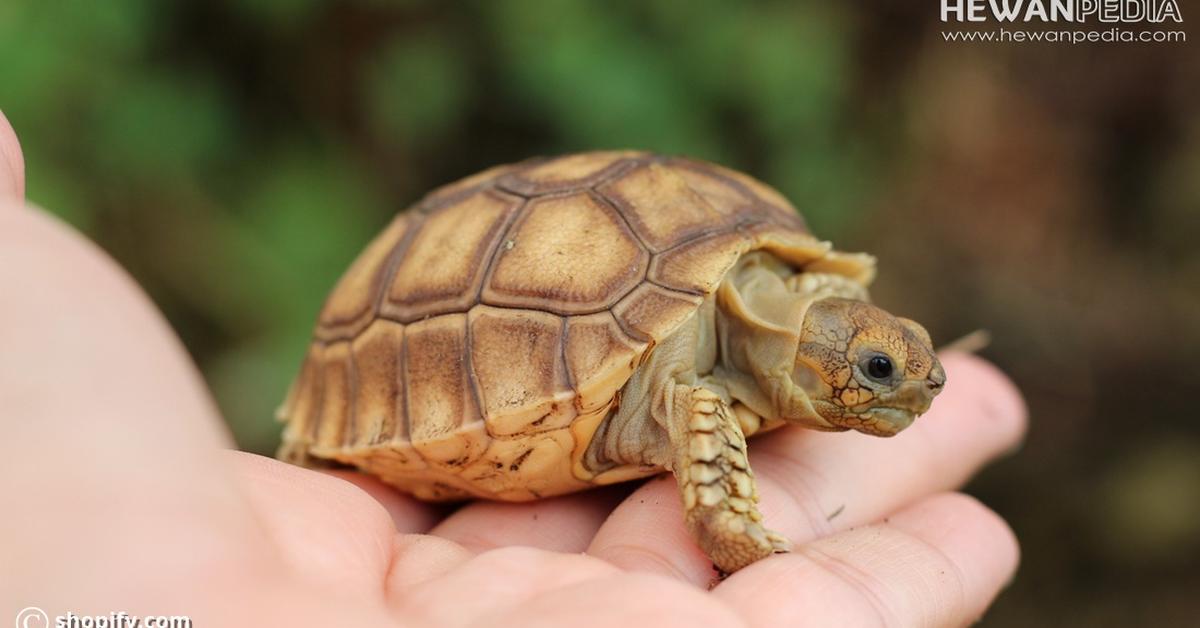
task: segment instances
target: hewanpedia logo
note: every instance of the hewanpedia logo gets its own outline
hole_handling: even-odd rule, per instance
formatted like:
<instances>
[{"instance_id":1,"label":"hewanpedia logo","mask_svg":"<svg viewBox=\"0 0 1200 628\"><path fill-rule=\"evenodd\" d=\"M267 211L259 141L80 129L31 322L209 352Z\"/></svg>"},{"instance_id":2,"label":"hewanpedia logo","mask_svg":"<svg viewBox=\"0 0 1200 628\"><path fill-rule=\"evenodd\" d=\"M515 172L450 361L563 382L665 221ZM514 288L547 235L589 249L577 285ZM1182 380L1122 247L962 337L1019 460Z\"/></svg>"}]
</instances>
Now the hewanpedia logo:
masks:
<instances>
[{"instance_id":1,"label":"hewanpedia logo","mask_svg":"<svg viewBox=\"0 0 1200 628\"><path fill-rule=\"evenodd\" d=\"M998 22L1071 22L1083 24L1088 22L1111 23L1135 23L1139 22L1160 23L1171 21L1179 24L1183 21L1177 0L941 0L941 22L984 22L990 20Z\"/></svg>"},{"instance_id":2,"label":"hewanpedia logo","mask_svg":"<svg viewBox=\"0 0 1200 628\"><path fill-rule=\"evenodd\" d=\"M1167 43L1187 41L1187 33L1177 27L1183 20L1177 0L940 0L942 22L961 24L964 29L942 31L943 38L948 42L1057 43L1082 44L1098 42L1107 43ZM979 28L979 23L994 23L994 28Z\"/></svg>"}]
</instances>

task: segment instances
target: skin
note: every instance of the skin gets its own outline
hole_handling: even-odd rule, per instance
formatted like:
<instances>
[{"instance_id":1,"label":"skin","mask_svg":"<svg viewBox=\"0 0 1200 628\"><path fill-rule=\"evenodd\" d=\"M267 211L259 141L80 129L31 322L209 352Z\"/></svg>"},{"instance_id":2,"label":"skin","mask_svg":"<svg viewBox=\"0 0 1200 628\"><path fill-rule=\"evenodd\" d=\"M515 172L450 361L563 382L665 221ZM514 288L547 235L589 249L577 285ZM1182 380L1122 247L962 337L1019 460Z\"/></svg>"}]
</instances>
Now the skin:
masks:
<instances>
[{"instance_id":1,"label":"skin","mask_svg":"<svg viewBox=\"0 0 1200 628\"><path fill-rule=\"evenodd\" d=\"M797 549L750 566L706 592L712 566L686 535L674 482L653 480L627 494L620 487L526 504L476 503L448 515L355 474L324 474L235 451L208 394L178 340L135 283L99 250L72 230L23 202L19 149L5 123L0 139L5 159L0 165L0 338L0 397L2 408L0 499L11 506L0 520L0 611L10 617L32 604L54 613L189 614L197 625L548 625L609 626L639 620L668 626L823 625L961 625L975 621L1014 572L1018 556L1015 538L1000 518L969 497L951 492L987 461L1016 445L1026 426L1020 397L1004 375L978 358L948 354L941 360L952 383L920 421L891 441L785 428L757 440L752 455L764 512Z\"/></svg>"}]
</instances>

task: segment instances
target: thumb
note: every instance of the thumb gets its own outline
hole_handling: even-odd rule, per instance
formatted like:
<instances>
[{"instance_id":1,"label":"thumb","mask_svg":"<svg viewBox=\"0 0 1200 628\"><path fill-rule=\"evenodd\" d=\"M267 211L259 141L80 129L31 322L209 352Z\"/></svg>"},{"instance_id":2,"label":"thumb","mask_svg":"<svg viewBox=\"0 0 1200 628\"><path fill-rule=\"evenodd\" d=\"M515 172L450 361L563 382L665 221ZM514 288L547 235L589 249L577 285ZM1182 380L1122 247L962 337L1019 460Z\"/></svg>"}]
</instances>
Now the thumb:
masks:
<instances>
[{"instance_id":1,"label":"thumb","mask_svg":"<svg viewBox=\"0 0 1200 628\"><path fill-rule=\"evenodd\" d=\"M9 197L14 197L21 201L24 197L24 163L20 146L15 133L4 113L0 110L0 198Z\"/></svg>"}]
</instances>

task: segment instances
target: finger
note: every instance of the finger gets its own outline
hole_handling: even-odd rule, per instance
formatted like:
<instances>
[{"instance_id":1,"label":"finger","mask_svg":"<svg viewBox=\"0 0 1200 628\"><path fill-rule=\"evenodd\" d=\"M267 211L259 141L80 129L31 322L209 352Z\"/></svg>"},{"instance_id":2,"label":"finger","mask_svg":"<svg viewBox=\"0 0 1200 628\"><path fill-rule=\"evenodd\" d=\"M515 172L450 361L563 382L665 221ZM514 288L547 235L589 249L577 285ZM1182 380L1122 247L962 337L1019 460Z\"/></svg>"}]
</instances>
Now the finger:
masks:
<instances>
[{"instance_id":1,"label":"finger","mask_svg":"<svg viewBox=\"0 0 1200 628\"><path fill-rule=\"evenodd\" d=\"M712 561L700 550L684 527L684 516L681 501L676 484L668 473L644 483L618 506L597 532L586 552L627 570L650 572L667 575L701 586L711 580L713 573Z\"/></svg>"},{"instance_id":2,"label":"finger","mask_svg":"<svg viewBox=\"0 0 1200 628\"><path fill-rule=\"evenodd\" d=\"M6 568L24 576L14 583L33 598L51 581L57 591L82 590L102 594L91 573L107 564L152 573L166 560L212 572L214 564L233 556L242 565L266 560L272 551L242 495L236 491L217 451L231 443L195 370L175 336L135 284L95 246L40 211L0 211L0 415L0 455L9 471L0 475L0 493L5 503L21 505L0 518L0 539L4 544ZM56 558L70 556L72 568L64 570Z\"/></svg>"},{"instance_id":3,"label":"finger","mask_svg":"<svg viewBox=\"0 0 1200 628\"><path fill-rule=\"evenodd\" d=\"M751 627L800 623L816 626L869 625L960 626L975 622L1015 572L1019 554L1016 539L1004 521L972 498L959 494L942 494L926 499L888 518L884 523L843 532L802 546L793 553L771 557L736 573L714 590L715 595L742 610Z\"/></svg>"},{"instance_id":4,"label":"finger","mask_svg":"<svg viewBox=\"0 0 1200 628\"><path fill-rule=\"evenodd\" d=\"M927 494L959 486L984 463L1017 444L1025 431L1025 409L1015 388L998 370L979 358L954 353L943 360L949 384L928 413L905 432L888 440L857 434L822 433L793 427L750 441L750 458L761 497L760 507L767 525L799 543L872 521ZM618 507L598 533L589 551L625 568L672 574L702 585L712 577L711 563L694 545L682 524L682 510L674 482L650 482Z\"/></svg>"},{"instance_id":5,"label":"finger","mask_svg":"<svg viewBox=\"0 0 1200 628\"><path fill-rule=\"evenodd\" d=\"M24 163L18 139L12 127L4 113L0 110L0 198L6 197L20 199L24 199Z\"/></svg>"},{"instance_id":6,"label":"finger","mask_svg":"<svg viewBox=\"0 0 1200 628\"><path fill-rule=\"evenodd\" d=\"M323 473L343 480L358 487L382 506L392 519L396 531L403 534L416 533L426 533L443 518L443 507L435 504L423 502L402 493L375 477L357 471L341 470L330 470Z\"/></svg>"},{"instance_id":7,"label":"finger","mask_svg":"<svg viewBox=\"0 0 1200 628\"><path fill-rule=\"evenodd\" d=\"M473 551L480 552L504 546L527 546L562 552L582 552L588 547L597 531L619 502L630 492L630 488L615 486L592 491L525 503L477 502L466 505L434 528L431 533L456 542Z\"/></svg>"},{"instance_id":8,"label":"finger","mask_svg":"<svg viewBox=\"0 0 1200 628\"><path fill-rule=\"evenodd\" d=\"M419 584L444 575L475 557L475 553L450 540L431 535L419 534L401 534L396 537L393 547L393 556L392 565L386 580L385 590L390 591L404 592Z\"/></svg>"},{"instance_id":9,"label":"finger","mask_svg":"<svg viewBox=\"0 0 1200 628\"><path fill-rule=\"evenodd\" d=\"M453 626L474 624L487 619L498 609L517 607L541 596L550 595L558 588L619 574L616 568L592 557L578 554L563 554L531 548L512 547L489 551L464 562L440 576L416 585L402 588L393 587L390 579L387 592L389 603L395 614L417 625Z\"/></svg>"},{"instance_id":10,"label":"finger","mask_svg":"<svg viewBox=\"0 0 1200 628\"><path fill-rule=\"evenodd\" d=\"M729 606L702 591L668 578L643 574L622 573L560 588L546 595L539 596L516 608L498 609L487 617L487 626L509 626L527 628L535 626L585 628L610 628L614 626L653 626L657 628L693 628L702 626L706 628L741 627L746 625ZM778 625L791 625L789 620Z\"/></svg>"},{"instance_id":11,"label":"finger","mask_svg":"<svg viewBox=\"0 0 1200 628\"><path fill-rule=\"evenodd\" d=\"M423 625L554 626L610 626L624 622L634 625L676 626L732 626L743 625L725 604L695 589L666 578L642 574L625 574L600 560L576 554L565 554L524 547L505 548L475 555L452 541L429 535L403 535L396 541L397 552L386 588L392 613L408 622Z\"/></svg>"},{"instance_id":12,"label":"finger","mask_svg":"<svg viewBox=\"0 0 1200 628\"><path fill-rule=\"evenodd\" d=\"M397 530L391 513L373 497L359 487L333 475L305 469L262 456L240 452L227 452L226 456L267 533L279 549L285 564L308 580L320 583L329 594L360 598L365 601L379 599L379 583L386 578L394 550L393 543ZM397 495L391 502L393 507L403 511L401 517L406 527L423 527L432 524L433 514L428 507L410 500L408 505Z\"/></svg>"}]
</instances>

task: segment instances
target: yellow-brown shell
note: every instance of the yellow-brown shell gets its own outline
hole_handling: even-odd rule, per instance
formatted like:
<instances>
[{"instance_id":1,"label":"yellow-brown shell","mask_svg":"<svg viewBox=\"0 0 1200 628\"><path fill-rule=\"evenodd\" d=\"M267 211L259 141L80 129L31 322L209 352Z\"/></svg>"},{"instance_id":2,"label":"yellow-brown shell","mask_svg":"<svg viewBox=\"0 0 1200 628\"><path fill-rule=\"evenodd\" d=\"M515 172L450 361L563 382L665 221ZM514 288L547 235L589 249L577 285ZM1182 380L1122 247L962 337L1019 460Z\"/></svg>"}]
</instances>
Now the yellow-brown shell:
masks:
<instances>
[{"instance_id":1,"label":"yellow-brown shell","mask_svg":"<svg viewBox=\"0 0 1200 628\"><path fill-rule=\"evenodd\" d=\"M366 248L333 290L321 312L310 351L279 415L286 423L283 452L290 459L325 458L357 466L425 499L443 499L474 495L515 501L586 488L593 479L579 462L597 424L614 408L620 389L655 343L670 335L718 285L727 271L745 251L766 248L799 265L850 265L855 272L871 272L865 266L830 253L828 244L810 237L800 216L780 194L747 176L705 163L633 152L595 152L497 167L435 191L399 216Z\"/></svg>"}]
</instances>

